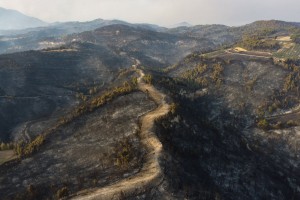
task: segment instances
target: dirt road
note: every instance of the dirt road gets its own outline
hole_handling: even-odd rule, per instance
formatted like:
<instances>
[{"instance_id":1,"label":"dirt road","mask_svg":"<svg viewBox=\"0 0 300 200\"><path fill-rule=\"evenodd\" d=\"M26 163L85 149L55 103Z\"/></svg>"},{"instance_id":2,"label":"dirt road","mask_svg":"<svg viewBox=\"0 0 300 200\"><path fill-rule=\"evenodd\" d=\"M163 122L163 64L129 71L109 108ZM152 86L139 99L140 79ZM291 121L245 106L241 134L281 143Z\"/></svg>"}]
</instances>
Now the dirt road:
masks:
<instances>
[{"instance_id":1,"label":"dirt road","mask_svg":"<svg viewBox=\"0 0 300 200\"><path fill-rule=\"evenodd\" d=\"M75 197L74 199L82 199L86 200L99 199L118 199L124 194L137 194L143 192L147 188L157 185L161 182L163 178L160 166L158 161L162 151L162 145L154 132L154 123L155 119L159 118L167 114L170 110L170 106L165 100L165 95L152 86L153 85L145 84L143 81L144 74L142 70L138 69L137 70L140 75L138 79L138 89L146 93L155 101L158 106L156 109L148 113L141 118L141 131L140 135L141 137L141 141L145 148L147 152L143 166L140 172L132 177L126 178L112 185L98 189L91 193Z\"/></svg>"},{"instance_id":2,"label":"dirt road","mask_svg":"<svg viewBox=\"0 0 300 200\"><path fill-rule=\"evenodd\" d=\"M267 53L263 54L262 52L253 52L249 51L241 52L236 52L229 49L230 50L225 50L225 52L229 54L238 55L250 57L259 58L263 58L270 59L272 57L271 54Z\"/></svg>"}]
</instances>

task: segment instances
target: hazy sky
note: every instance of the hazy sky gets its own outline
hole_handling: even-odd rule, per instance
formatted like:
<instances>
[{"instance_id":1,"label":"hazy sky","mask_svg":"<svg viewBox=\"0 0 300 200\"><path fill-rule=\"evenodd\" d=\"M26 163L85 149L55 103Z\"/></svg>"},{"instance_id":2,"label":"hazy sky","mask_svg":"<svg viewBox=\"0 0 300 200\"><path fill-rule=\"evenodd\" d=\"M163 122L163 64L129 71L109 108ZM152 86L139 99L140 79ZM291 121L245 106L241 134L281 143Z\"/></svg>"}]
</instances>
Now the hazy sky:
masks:
<instances>
[{"instance_id":1,"label":"hazy sky","mask_svg":"<svg viewBox=\"0 0 300 200\"><path fill-rule=\"evenodd\" d=\"M98 18L109 19L120 19L130 22L139 23L143 22L148 23L152 23L167 26L185 21L194 24L211 24L216 23L230 25L239 25L252 22L261 19L276 19L288 21L296 21L300 22L300 0L209 0L0 0L0 7L8 8L17 10L25 14L36 17L48 22L63 21L86 21Z\"/></svg>"}]
</instances>

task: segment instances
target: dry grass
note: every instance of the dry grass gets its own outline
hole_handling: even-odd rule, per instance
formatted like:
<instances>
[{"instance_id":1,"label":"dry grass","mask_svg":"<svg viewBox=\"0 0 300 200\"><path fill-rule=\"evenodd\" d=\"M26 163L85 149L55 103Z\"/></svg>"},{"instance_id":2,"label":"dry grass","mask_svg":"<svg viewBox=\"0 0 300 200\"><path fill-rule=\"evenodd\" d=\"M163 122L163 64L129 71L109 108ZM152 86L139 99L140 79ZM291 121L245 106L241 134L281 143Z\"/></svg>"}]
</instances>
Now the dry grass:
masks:
<instances>
[{"instance_id":1,"label":"dry grass","mask_svg":"<svg viewBox=\"0 0 300 200\"><path fill-rule=\"evenodd\" d=\"M247 50L243 48L239 47L235 47L234 50L234 51L239 52L246 52Z\"/></svg>"},{"instance_id":2,"label":"dry grass","mask_svg":"<svg viewBox=\"0 0 300 200\"><path fill-rule=\"evenodd\" d=\"M292 41L291 37L289 36L280 36L279 38L278 36L276 40L279 41L284 42L288 42Z\"/></svg>"},{"instance_id":3,"label":"dry grass","mask_svg":"<svg viewBox=\"0 0 300 200\"><path fill-rule=\"evenodd\" d=\"M7 150L3 151L0 151L0 165L4 163L14 159L18 157L17 156L13 150Z\"/></svg>"},{"instance_id":4,"label":"dry grass","mask_svg":"<svg viewBox=\"0 0 300 200\"><path fill-rule=\"evenodd\" d=\"M285 42L282 44L284 49L285 47L286 49L291 48L295 46L295 43L289 42Z\"/></svg>"}]
</instances>

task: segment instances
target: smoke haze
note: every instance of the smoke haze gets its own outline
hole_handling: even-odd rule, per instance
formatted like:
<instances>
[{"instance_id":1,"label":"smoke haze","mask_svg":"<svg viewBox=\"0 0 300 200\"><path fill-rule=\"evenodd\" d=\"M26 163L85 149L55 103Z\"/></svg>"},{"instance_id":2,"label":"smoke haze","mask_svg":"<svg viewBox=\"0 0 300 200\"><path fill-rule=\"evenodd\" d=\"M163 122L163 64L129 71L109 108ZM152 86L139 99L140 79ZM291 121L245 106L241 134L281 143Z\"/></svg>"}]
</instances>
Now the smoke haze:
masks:
<instances>
[{"instance_id":1,"label":"smoke haze","mask_svg":"<svg viewBox=\"0 0 300 200\"><path fill-rule=\"evenodd\" d=\"M211 0L120 0L0 0L0 7L14 9L31 16L36 17L47 22L64 21L86 21L98 18L109 19L119 19L134 23L151 23L168 26L184 21L194 24L215 24L240 25L258 20L264 20L275 19L287 21L300 21L300 16L299 12L300 0L287 0L283 1L267 0Z\"/></svg>"}]
</instances>

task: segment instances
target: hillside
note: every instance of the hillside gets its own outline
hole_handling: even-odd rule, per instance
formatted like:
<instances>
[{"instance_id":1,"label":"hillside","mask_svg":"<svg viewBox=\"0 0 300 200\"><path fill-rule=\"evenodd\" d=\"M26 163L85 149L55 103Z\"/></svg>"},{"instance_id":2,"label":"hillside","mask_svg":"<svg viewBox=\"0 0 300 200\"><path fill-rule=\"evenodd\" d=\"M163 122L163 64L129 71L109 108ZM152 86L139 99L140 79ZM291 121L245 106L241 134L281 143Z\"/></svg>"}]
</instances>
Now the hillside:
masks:
<instances>
[{"instance_id":1,"label":"hillside","mask_svg":"<svg viewBox=\"0 0 300 200\"><path fill-rule=\"evenodd\" d=\"M23 29L37 27L47 26L47 23L42 21L38 19L33 17L27 16L17 11L13 10L6 9L4 8L0 8L0 30L10 30Z\"/></svg>"},{"instance_id":2,"label":"hillside","mask_svg":"<svg viewBox=\"0 0 300 200\"><path fill-rule=\"evenodd\" d=\"M93 43L99 45L104 45L116 52L137 58L145 65L161 67L165 67L178 61L190 52L197 50L205 51L216 46L208 40L179 36L162 32L158 32L151 30L138 27L137 28L125 25L111 25L100 28L93 31L85 32L78 34L74 34L64 38L65 42L75 41Z\"/></svg>"},{"instance_id":3,"label":"hillside","mask_svg":"<svg viewBox=\"0 0 300 200\"><path fill-rule=\"evenodd\" d=\"M23 123L33 121L50 116L62 108L67 109L68 107L78 103L82 95L90 95L89 90L97 87L96 91L101 90L111 84L120 69L127 67L132 62L128 58L120 56L102 47L89 44L74 44L64 49L37 51L32 51L14 54L9 54L0 56L0 70L1 94L0 98L1 104L0 109L1 133L0 138L6 142L9 138L14 139L11 134L18 135L19 129L22 129ZM21 128L16 128L17 124Z\"/></svg>"},{"instance_id":4,"label":"hillside","mask_svg":"<svg viewBox=\"0 0 300 200\"><path fill-rule=\"evenodd\" d=\"M258 21L241 27L230 27L222 25L201 25L168 29L146 24L135 25L121 22L101 26L102 20L84 23L78 23L75 31L73 22L57 25L65 28L62 32L70 30L70 34L46 38L27 40L35 34L26 32L21 47L35 49L35 45L42 41L47 45L33 50L0 55L0 194L2 199L205 199L247 200L258 199L290 200L300 198L299 148L300 102L300 51L298 39L299 23L276 21ZM48 28L34 32L49 34Z\"/></svg>"},{"instance_id":5,"label":"hillside","mask_svg":"<svg viewBox=\"0 0 300 200\"><path fill-rule=\"evenodd\" d=\"M166 174L171 190L180 197L180 192L175 192L183 188L188 188L187 193L190 198L201 196L205 199L211 199L219 196L223 199L288 199L299 198L300 193L296 188L300 184L300 180L295 177L299 170L299 161L296 155L299 154L298 144L299 138L298 130L299 126L298 113L299 98L297 77L292 74L299 70L299 66L289 67L293 65L274 62L271 57L267 58L250 54L225 52L209 57L199 54L192 54L167 70L167 75L160 76L154 81L156 85L165 88L178 106L175 114L166 119L162 119L160 137L167 154L173 158L165 161ZM295 82L293 89L288 85ZM291 81L290 76L296 77Z\"/></svg>"}]
</instances>

